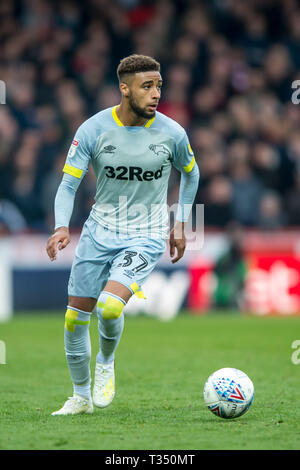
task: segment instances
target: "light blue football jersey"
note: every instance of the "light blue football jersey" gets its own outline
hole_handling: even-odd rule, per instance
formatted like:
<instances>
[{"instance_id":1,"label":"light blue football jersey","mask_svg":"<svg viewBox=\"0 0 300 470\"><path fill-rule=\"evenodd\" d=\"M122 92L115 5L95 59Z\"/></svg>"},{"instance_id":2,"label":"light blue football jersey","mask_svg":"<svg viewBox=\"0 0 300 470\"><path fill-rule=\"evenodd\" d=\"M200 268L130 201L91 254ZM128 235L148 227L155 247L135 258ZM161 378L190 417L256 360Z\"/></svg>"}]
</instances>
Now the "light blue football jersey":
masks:
<instances>
[{"instance_id":1,"label":"light blue football jersey","mask_svg":"<svg viewBox=\"0 0 300 470\"><path fill-rule=\"evenodd\" d=\"M154 237L167 238L169 225L167 202L168 181L172 165L181 172L190 172L196 162L185 130L175 121L159 112L143 126L124 126L116 115L116 106L104 110L96 114L84 122L77 131L68 153L66 163L62 171L82 180L91 163L95 173L97 182L95 200L90 215L96 222L114 232L130 234L142 233Z\"/></svg>"}]
</instances>

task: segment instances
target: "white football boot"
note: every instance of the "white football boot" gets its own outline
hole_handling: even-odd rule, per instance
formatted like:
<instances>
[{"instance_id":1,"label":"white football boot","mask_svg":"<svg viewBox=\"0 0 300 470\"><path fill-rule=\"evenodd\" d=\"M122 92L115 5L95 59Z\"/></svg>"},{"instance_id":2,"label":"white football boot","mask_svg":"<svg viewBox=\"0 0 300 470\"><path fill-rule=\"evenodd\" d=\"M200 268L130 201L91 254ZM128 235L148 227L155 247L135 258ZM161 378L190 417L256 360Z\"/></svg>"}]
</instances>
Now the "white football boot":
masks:
<instances>
[{"instance_id":1,"label":"white football boot","mask_svg":"<svg viewBox=\"0 0 300 470\"><path fill-rule=\"evenodd\" d=\"M74 397L69 397L61 409L52 413L52 416L61 415L68 415L85 414L89 414L93 413L93 404L91 400L88 400L80 396L76 395L72 396Z\"/></svg>"},{"instance_id":2,"label":"white football boot","mask_svg":"<svg viewBox=\"0 0 300 470\"><path fill-rule=\"evenodd\" d=\"M112 401L115 395L115 382L114 365L114 361L109 364L104 364L96 363L95 374L95 378L93 392L93 402L95 406L102 408L107 407Z\"/></svg>"}]
</instances>

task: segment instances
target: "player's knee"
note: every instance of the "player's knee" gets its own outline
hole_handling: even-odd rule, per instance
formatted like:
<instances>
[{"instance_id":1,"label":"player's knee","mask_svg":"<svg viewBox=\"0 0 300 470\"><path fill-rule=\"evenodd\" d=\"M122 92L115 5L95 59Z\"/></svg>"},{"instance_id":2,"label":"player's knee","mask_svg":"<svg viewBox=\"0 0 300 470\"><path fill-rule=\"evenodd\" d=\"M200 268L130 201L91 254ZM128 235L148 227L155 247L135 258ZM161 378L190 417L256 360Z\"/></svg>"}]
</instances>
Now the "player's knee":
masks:
<instances>
[{"instance_id":1,"label":"player's knee","mask_svg":"<svg viewBox=\"0 0 300 470\"><path fill-rule=\"evenodd\" d=\"M100 295L99 301L97 305L97 309L98 315L102 315L102 318L108 320L112 320L120 318L122 314L124 306L124 302L123 302L115 297L108 295L104 303L102 300Z\"/></svg>"},{"instance_id":2,"label":"player's knee","mask_svg":"<svg viewBox=\"0 0 300 470\"><path fill-rule=\"evenodd\" d=\"M79 313L81 312L71 309L73 308L68 308L65 315L65 329L70 332L74 333L76 325L81 325L81 326L85 325L89 325L90 321L89 319L87 320L88 315L84 315Z\"/></svg>"}]
</instances>

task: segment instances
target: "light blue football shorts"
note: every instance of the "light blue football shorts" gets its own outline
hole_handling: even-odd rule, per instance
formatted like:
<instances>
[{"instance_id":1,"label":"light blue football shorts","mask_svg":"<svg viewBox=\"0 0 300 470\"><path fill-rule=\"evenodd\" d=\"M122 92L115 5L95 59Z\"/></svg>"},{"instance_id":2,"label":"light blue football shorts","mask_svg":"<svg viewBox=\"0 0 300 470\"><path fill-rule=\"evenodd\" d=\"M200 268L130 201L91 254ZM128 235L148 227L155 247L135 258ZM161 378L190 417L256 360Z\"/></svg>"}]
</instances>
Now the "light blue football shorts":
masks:
<instances>
[{"instance_id":1,"label":"light blue football shorts","mask_svg":"<svg viewBox=\"0 0 300 470\"><path fill-rule=\"evenodd\" d=\"M106 229L89 217L83 227L79 242L76 249L69 280L68 287L68 296L89 297L97 299L106 284L108 280L114 280L126 286L131 292L139 297L144 297L142 290L142 286L154 268L160 258L166 249L166 240L161 238L150 238L142 234L129 235L117 234Z\"/></svg>"}]
</instances>

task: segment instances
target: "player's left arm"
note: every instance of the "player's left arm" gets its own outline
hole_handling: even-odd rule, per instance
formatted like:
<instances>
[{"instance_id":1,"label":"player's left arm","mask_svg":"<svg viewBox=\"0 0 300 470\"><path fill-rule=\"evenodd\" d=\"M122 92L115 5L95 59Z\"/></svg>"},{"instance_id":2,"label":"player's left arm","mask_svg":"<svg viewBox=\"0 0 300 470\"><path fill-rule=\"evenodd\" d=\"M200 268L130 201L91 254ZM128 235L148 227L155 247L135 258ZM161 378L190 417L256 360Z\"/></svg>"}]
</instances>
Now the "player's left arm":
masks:
<instances>
[{"instance_id":1,"label":"player's left arm","mask_svg":"<svg viewBox=\"0 0 300 470\"><path fill-rule=\"evenodd\" d=\"M185 227L188 220L199 184L199 170L186 133L179 143L177 149L173 164L181 173L178 207L174 226L170 233L170 253L171 259L175 254L175 250L177 250L177 255L172 260L173 264L183 257L186 246Z\"/></svg>"}]
</instances>

